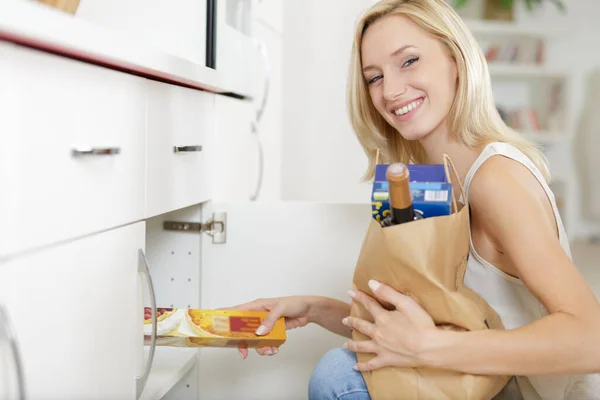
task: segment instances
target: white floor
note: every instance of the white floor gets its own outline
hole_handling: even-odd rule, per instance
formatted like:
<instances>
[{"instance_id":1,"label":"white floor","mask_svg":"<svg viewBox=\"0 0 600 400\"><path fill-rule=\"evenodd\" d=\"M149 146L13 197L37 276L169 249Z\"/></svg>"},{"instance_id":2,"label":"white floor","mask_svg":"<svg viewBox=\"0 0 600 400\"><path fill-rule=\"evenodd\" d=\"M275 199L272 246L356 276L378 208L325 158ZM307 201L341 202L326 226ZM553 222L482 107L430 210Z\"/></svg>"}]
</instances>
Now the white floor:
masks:
<instances>
[{"instance_id":1,"label":"white floor","mask_svg":"<svg viewBox=\"0 0 600 400\"><path fill-rule=\"evenodd\" d=\"M592 288L595 293L597 298L600 299L600 243L580 242L571 243L571 248L574 261Z\"/></svg>"}]
</instances>

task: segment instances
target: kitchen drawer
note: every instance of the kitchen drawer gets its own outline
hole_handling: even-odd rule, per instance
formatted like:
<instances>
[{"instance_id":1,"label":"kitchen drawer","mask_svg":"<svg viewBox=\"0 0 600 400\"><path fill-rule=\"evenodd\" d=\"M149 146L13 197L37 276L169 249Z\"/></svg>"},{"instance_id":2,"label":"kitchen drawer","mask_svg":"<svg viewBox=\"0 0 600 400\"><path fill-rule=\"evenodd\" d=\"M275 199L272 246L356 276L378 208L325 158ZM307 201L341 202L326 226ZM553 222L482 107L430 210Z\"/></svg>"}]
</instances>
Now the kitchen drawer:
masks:
<instances>
[{"instance_id":1,"label":"kitchen drawer","mask_svg":"<svg viewBox=\"0 0 600 400\"><path fill-rule=\"evenodd\" d=\"M15 375L21 365L21 380L11 376L10 386L15 388L20 380L28 399L107 399L132 400L136 398L137 376L142 376L147 362L144 358L142 300L149 289L141 273L142 260L139 250L145 248L145 223L141 222L15 257L6 263L0 263L0 305L2 312L0 324L5 324L7 317L11 323L11 337L18 351L16 356L5 356L0 361L0 384L6 371ZM0 331L0 347L5 340ZM0 397L5 393L0 385Z\"/></svg>"},{"instance_id":2,"label":"kitchen drawer","mask_svg":"<svg viewBox=\"0 0 600 400\"><path fill-rule=\"evenodd\" d=\"M148 81L148 119L147 134L148 146L146 212L149 217L203 202L209 198L208 152L210 149L207 140L214 126L214 94L153 81Z\"/></svg>"},{"instance_id":3,"label":"kitchen drawer","mask_svg":"<svg viewBox=\"0 0 600 400\"><path fill-rule=\"evenodd\" d=\"M4 116L0 119L0 158L9 170L0 175L0 185L3 199L0 203L0 256L106 229L142 219L144 215L145 121L146 114L145 81L137 77L49 54L15 46L2 46L0 50L0 85L4 93L0 98L0 108Z\"/></svg>"}]
</instances>

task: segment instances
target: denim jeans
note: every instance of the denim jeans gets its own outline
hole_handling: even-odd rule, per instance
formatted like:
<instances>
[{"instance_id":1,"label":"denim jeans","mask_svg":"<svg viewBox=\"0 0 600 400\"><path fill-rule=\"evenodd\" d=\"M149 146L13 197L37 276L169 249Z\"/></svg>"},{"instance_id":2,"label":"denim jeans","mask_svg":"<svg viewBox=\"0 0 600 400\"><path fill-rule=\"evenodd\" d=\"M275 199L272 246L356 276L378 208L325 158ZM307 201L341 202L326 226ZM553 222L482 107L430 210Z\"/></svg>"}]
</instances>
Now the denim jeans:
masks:
<instances>
[{"instance_id":1,"label":"denim jeans","mask_svg":"<svg viewBox=\"0 0 600 400\"><path fill-rule=\"evenodd\" d=\"M366 385L360 372L353 369L357 361L355 353L346 349L340 348L336 348L326 353L320 360L313 371L309 383L309 400L370 400Z\"/></svg>"}]
</instances>

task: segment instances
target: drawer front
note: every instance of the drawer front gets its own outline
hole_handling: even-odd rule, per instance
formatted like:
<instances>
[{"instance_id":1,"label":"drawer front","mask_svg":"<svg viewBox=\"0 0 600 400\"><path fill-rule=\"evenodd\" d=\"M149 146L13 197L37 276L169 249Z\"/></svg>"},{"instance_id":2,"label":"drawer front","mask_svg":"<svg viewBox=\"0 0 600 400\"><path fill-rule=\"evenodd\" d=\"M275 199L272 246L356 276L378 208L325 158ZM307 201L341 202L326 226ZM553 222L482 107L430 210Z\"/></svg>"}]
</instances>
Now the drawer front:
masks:
<instances>
[{"instance_id":1,"label":"drawer front","mask_svg":"<svg viewBox=\"0 0 600 400\"><path fill-rule=\"evenodd\" d=\"M209 93L158 82L148 81L148 146L146 212L149 217L202 202L209 198L209 191L208 154L210 147L207 142L214 125L214 95Z\"/></svg>"},{"instance_id":2,"label":"drawer front","mask_svg":"<svg viewBox=\"0 0 600 400\"><path fill-rule=\"evenodd\" d=\"M24 387L28 399L112 399L135 400L136 376L141 375L140 359L144 356L141 301L143 288L138 273L138 250L145 247L145 223L140 222L16 257L7 263L0 263L0 304L12 322L13 337L19 349ZM16 370L16 364L11 356L0 361L10 361L5 370Z\"/></svg>"},{"instance_id":3,"label":"drawer front","mask_svg":"<svg viewBox=\"0 0 600 400\"><path fill-rule=\"evenodd\" d=\"M0 57L7 73L0 81L10 94L0 98L0 107L6 117L0 120L0 156L7 156L10 172L1 176L5 206L3 232L0 236L8 239L0 247L0 255L75 237L142 219L144 214L145 122L145 88L143 79L103 68L19 47L13 47L5 57Z\"/></svg>"}]
</instances>

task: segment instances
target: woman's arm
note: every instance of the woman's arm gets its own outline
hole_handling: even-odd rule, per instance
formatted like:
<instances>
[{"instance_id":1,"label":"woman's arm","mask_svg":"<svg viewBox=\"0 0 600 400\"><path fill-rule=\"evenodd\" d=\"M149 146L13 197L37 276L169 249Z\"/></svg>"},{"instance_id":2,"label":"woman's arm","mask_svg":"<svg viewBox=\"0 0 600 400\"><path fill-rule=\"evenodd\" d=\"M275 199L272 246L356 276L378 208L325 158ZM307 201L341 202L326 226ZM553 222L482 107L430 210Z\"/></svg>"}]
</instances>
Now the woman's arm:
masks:
<instances>
[{"instance_id":1,"label":"woman's arm","mask_svg":"<svg viewBox=\"0 0 600 400\"><path fill-rule=\"evenodd\" d=\"M567 256L559 243L555 226L549 223L542 206L534 191L542 189L538 182L523 166L503 157L493 157L484 163L473 179L469 196L473 214L478 223L508 257L526 286L548 310L548 316L514 330L499 331L489 330L462 333L437 330L430 339L430 347L421 354L428 365L475 374L540 375L600 372L600 305L581 274Z\"/></svg>"},{"instance_id":2,"label":"woman's arm","mask_svg":"<svg viewBox=\"0 0 600 400\"><path fill-rule=\"evenodd\" d=\"M351 329L343 324L342 320L350 314L350 304L339 300L326 297L315 297L311 299L309 315L309 321L321 326L331 332L348 338L352 337Z\"/></svg>"}]
</instances>

